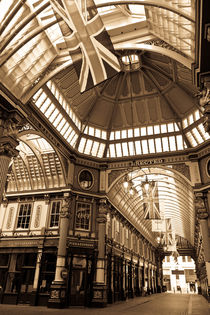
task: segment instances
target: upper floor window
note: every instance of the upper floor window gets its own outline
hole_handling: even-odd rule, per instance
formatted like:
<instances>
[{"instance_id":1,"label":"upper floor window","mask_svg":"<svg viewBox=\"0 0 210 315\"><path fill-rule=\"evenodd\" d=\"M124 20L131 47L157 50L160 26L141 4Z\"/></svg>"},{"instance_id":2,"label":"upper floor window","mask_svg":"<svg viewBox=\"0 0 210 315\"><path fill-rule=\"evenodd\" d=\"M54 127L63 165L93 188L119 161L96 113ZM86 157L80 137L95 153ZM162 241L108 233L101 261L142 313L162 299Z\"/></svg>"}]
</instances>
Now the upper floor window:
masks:
<instances>
[{"instance_id":1,"label":"upper floor window","mask_svg":"<svg viewBox=\"0 0 210 315\"><path fill-rule=\"evenodd\" d=\"M23 203L25 204L21 204L20 207L18 217L17 224L17 228L20 228L25 229L29 228L30 219L32 210L32 204L30 203Z\"/></svg>"},{"instance_id":2,"label":"upper floor window","mask_svg":"<svg viewBox=\"0 0 210 315\"><path fill-rule=\"evenodd\" d=\"M60 211L61 203L60 201L53 201L52 204L51 208L50 221L50 227L58 227L59 223L59 215Z\"/></svg>"},{"instance_id":3,"label":"upper floor window","mask_svg":"<svg viewBox=\"0 0 210 315\"><path fill-rule=\"evenodd\" d=\"M79 202L77 204L76 214L76 218L75 221L76 229L85 230L89 231L90 230L91 218L91 204Z\"/></svg>"}]
</instances>

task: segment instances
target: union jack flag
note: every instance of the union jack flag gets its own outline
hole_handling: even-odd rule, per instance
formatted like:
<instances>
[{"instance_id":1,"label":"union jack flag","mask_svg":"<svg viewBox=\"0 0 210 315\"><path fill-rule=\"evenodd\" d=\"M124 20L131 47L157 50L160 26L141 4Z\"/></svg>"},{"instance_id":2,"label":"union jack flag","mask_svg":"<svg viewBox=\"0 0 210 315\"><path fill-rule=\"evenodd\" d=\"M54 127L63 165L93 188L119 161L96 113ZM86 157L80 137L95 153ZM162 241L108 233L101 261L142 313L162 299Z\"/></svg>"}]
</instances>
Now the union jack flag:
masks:
<instances>
[{"instance_id":1,"label":"union jack flag","mask_svg":"<svg viewBox=\"0 0 210 315\"><path fill-rule=\"evenodd\" d=\"M153 181L152 180L149 184L149 186L147 182L142 183L143 203L144 215L144 219L161 219L159 205L158 189L157 182ZM148 187L146 186L147 184L148 186Z\"/></svg>"},{"instance_id":2,"label":"union jack flag","mask_svg":"<svg viewBox=\"0 0 210 315\"><path fill-rule=\"evenodd\" d=\"M172 225L171 220L172 219L169 218L165 219L165 232L163 232L163 243L165 243L167 245L174 245L175 236L174 233L172 229Z\"/></svg>"},{"instance_id":3,"label":"union jack flag","mask_svg":"<svg viewBox=\"0 0 210 315\"><path fill-rule=\"evenodd\" d=\"M72 59L75 70L78 76L81 92L87 90L109 78L117 74L120 70L120 64L117 57L113 53L113 45L101 19L98 13L93 0L87 0L87 5L85 9L82 1L74 0L49 0L55 13L58 18L62 17L62 22L59 22L60 27L64 37L65 42L57 44L58 49L62 50L66 50L69 52Z\"/></svg>"}]
</instances>

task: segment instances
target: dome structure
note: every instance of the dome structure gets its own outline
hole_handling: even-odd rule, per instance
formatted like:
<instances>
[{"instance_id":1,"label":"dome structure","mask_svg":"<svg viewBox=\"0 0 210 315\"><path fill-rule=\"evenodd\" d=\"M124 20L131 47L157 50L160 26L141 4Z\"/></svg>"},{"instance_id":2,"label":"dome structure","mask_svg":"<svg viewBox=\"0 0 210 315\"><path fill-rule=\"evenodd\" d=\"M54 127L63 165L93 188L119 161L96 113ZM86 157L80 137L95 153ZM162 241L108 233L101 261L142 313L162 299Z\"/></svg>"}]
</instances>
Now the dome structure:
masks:
<instances>
[{"instance_id":1,"label":"dome structure","mask_svg":"<svg viewBox=\"0 0 210 315\"><path fill-rule=\"evenodd\" d=\"M58 115L59 108L55 99L60 100L66 122L60 129L61 133L74 149L81 153L100 158L114 158L183 150L194 147L209 139L209 135L205 131L203 127L203 116L202 111L195 96L197 91L192 82L192 75L191 70L173 59L153 52L133 51L117 51L120 57L122 70L118 74L95 87L81 94L77 77L73 66L68 67L57 75L32 97L35 104L56 129L59 125L59 120L56 120L55 107ZM72 132L70 138L67 125L71 126ZM51 107L45 106L45 102L51 102ZM43 96L48 94L48 98Z\"/></svg>"}]
</instances>

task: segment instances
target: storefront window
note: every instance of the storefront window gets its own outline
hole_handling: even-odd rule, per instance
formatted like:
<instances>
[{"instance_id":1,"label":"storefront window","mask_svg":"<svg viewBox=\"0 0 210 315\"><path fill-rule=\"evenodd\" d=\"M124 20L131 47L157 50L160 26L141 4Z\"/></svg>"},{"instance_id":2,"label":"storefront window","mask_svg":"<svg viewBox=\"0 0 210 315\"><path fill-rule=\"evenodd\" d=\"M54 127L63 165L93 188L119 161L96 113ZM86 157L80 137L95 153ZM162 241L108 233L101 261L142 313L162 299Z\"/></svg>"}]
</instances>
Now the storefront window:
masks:
<instances>
[{"instance_id":1,"label":"storefront window","mask_svg":"<svg viewBox=\"0 0 210 315\"><path fill-rule=\"evenodd\" d=\"M90 230L91 216L91 204L78 202L77 204L76 217L76 229L85 230Z\"/></svg>"}]
</instances>

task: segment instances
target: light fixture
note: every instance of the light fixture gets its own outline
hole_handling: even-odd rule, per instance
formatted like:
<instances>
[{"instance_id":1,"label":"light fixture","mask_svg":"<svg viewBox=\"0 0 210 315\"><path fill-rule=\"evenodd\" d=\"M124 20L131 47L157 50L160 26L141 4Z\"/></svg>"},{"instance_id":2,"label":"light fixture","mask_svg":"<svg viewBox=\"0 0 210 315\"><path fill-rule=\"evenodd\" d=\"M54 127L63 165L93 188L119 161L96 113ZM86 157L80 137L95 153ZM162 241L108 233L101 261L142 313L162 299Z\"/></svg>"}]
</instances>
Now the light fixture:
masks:
<instances>
[{"instance_id":1,"label":"light fixture","mask_svg":"<svg viewBox=\"0 0 210 315\"><path fill-rule=\"evenodd\" d=\"M158 244L160 244L161 240L160 236L157 236L156 240Z\"/></svg>"}]
</instances>

